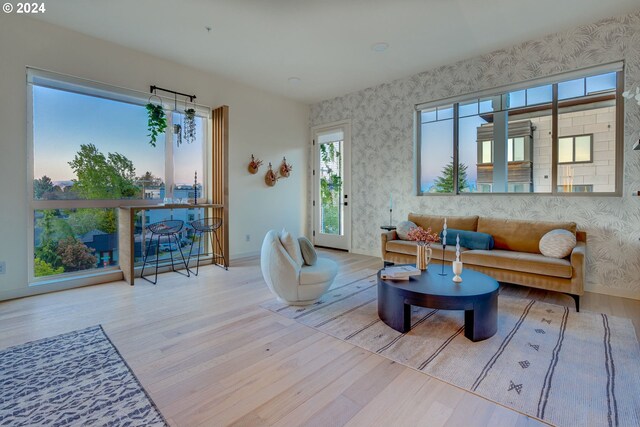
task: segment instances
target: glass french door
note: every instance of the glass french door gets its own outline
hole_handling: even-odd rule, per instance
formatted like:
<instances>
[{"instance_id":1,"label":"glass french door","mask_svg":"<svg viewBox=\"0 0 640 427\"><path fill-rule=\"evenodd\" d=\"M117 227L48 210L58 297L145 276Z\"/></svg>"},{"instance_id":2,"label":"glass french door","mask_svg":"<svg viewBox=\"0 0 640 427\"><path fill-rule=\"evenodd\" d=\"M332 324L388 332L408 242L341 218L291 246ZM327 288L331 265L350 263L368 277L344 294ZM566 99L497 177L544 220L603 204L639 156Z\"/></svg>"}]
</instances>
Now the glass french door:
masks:
<instances>
[{"instance_id":1,"label":"glass french door","mask_svg":"<svg viewBox=\"0 0 640 427\"><path fill-rule=\"evenodd\" d=\"M344 250L350 250L350 231L351 225L350 204L350 127L346 122L329 127L319 128L314 131L313 142L315 162L313 174L315 191L313 204L314 218L314 228L313 235L314 245Z\"/></svg>"}]
</instances>

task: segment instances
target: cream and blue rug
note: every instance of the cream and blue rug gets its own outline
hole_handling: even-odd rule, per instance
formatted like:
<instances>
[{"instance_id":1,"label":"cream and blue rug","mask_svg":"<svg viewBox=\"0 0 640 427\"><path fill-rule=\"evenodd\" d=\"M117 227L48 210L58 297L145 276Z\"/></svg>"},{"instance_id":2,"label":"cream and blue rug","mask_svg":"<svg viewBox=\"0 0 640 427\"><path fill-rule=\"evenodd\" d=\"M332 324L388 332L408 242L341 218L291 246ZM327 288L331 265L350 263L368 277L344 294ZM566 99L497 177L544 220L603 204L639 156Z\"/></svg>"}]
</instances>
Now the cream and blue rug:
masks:
<instances>
[{"instance_id":1,"label":"cream and blue rug","mask_svg":"<svg viewBox=\"0 0 640 427\"><path fill-rule=\"evenodd\" d=\"M85 426L89 425L130 426L167 426L166 422L128 366L104 332L100 325L29 343L0 351L0 426Z\"/></svg>"},{"instance_id":2,"label":"cream and blue rug","mask_svg":"<svg viewBox=\"0 0 640 427\"><path fill-rule=\"evenodd\" d=\"M275 301L262 305L269 310L428 374L526 414L559 426L640 426L640 349L631 320L587 312L576 313L573 309L541 302L505 296L499 296L498 333L490 339L475 343L464 337L464 313L460 311L447 311L413 307L411 332L405 334L395 331L379 320L377 313L377 292L375 272L368 271L369 276L349 283L337 283L317 304L306 307L294 307Z\"/></svg>"}]
</instances>

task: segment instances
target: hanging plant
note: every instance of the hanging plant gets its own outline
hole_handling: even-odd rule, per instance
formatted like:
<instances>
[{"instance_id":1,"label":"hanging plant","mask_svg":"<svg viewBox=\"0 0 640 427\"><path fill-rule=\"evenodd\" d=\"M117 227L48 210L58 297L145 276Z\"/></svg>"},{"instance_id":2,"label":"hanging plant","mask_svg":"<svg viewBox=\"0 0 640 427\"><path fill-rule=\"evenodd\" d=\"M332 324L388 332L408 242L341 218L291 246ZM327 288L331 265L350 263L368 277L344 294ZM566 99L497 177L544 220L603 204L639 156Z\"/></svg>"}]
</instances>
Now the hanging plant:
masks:
<instances>
[{"instance_id":1,"label":"hanging plant","mask_svg":"<svg viewBox=\"0 0 640 427\"><path fill-rule=\"evenodd\" d=\"M148 115L148 129L149 133L148 136L150 137L149 144L155 148L157 140L158 135L163 134L167 126L166 114L165 113L162 105L158 105L151 103L147 103L146 107Z\"/></svg>"},{"instance_id":2,"label":"hanging plant","mask_svg":"<svg viewBox=\"0 0 640 427\"><path fill-rule=\"evenodd\" d=\"M196 124L195 119L196 111L192 108L188 108L184 112L183 135L184 139L187 143L191 143L195 141L196 135Z\"/></svg>"},{"instance_id":3,"label":"hanging plant","mask_svg":"<svg viewBox=\"0 0 640 427\"><path fill-rule=\"evenodd\" d=\"M183 134L182 131L182 125L180 124L174 124L173 127L174 134L176 135L176 145L179 147L182 143Z\"/></svg>"}]
</instances>

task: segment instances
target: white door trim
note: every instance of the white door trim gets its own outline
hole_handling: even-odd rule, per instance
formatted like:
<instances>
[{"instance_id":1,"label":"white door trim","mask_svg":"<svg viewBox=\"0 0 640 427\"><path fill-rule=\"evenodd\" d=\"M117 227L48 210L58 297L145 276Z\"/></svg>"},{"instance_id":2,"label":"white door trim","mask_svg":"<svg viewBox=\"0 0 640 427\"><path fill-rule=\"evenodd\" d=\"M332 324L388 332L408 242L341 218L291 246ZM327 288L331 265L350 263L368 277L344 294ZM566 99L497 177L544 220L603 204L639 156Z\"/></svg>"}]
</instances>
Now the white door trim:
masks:
<instances>
[{"instance_id":1,"label":"white door trim","mask_svg":"<svg viewBox=\"0 0 640 427\"><path fill-rule=\"evenodd\" d=\"M313 172L317 167L319 163L318 150L314 144L315 138L318 132L328 131L339 128L344 131L345 150L344 157L344 174L347 178L344 184L344 194L348 195L348 204L344 214L345 228L344 238L346 242L346 250L350 253L352 245L352 217L351 213L353 204L351 189L351 119L345 119L311 127L310 132L310 139L312 152L311 195L311 204L310 208L312 213L311 220L312 243L316 244L316 238L314 231L317 233L318 209L313 205L313 201L320 202L315 198L319 193L319 182Z\"/></svg>"}]
</instances>

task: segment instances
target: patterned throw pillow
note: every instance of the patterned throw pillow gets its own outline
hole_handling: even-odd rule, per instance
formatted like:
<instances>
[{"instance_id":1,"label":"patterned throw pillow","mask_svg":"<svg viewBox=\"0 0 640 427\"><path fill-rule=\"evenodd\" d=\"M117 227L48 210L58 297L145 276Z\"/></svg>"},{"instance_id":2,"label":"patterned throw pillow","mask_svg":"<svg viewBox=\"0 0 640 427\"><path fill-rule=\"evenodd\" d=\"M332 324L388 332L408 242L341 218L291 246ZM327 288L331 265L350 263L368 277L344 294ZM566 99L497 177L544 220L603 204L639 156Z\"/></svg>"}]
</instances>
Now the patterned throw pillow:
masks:
<instances>
[{"instance_id":1,"label":"patterned throw pillow","mask_svg":"<svg viewBox=\"0 0 640 427\"><path fill-rule=\"evenodd\" d=\"M317 255L312 243L308 238L304 237L299 237L298 240L303 259L305 264L311 266L315 264L317 260Z\"/></svg>"},{"instance_id":2,"label":"patterned throw pillow","mask_svg":"<svg viewBox=\"0 0 640 427\"><path fill-rule=\"evenodd\" d=\"M299 243L289 232L283 229L279 237L281 242L283 246L287 252L296 263L301 267L304 262Z\"/></svg>"},{"instance_id":3,"label":"patterned throw pillow","mask_svg":"<svg viewBox=\"0 0 640 427\"><path fill-rule=\"evenodd\" d=\"M539 245L540 252L547 257L560 258L564 258L568 256L576 246L576 235L569 231L562 229L558 229L547 232L540 240Z\"/></svg>"},{"instance_id":4,"label":"patterned throw pillow","mask_svg":"<svg viewBox=\"0 0 640 427\"><path fill-rule=\"evenodd\" d=\"M411 221L403 221L399 222L396 228L396 232L399 239L404 240L409 240L408 234L410 230L417 227L417 225Z\"/></svg>"}]
</instances>

